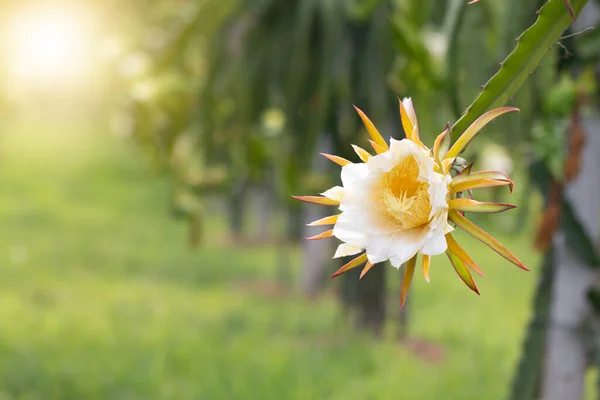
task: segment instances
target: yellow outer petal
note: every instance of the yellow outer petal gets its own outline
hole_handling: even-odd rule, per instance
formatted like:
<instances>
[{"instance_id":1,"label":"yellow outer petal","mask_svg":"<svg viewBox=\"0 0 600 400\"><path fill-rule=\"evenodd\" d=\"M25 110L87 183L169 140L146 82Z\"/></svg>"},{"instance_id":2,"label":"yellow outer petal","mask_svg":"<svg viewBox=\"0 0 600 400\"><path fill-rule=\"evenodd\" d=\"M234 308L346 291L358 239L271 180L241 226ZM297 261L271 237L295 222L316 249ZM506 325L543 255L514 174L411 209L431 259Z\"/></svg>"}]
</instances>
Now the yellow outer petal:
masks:
<instances>
[{"instance_id":1,"label":"yellow outer petal","mask_svg":"<svg viewBox=\"0 0 600 400\"><path fill-rule=\"evenodd\" d=\"M513 184L512 181L501 180L485 179L474 179L472 180L460 181L457 183L453 181L450 186L450 194L467 191L473 189L489 187L502 186L508 185L510 186Z\"/></svg>"},{"instance_id":2,"label":"yellow outer petal","mask_svg":"<svg viewBox=\"0 0 600 400\"><path fill-rule=\"evenodd\" d=\"M428 150L429 150L422 142L420 139L419 134L419 130L418 125L415 125L412 132L411 139L414 143L418 145L422 148Z\"/></svg>"},{"instance_id":3,"label":"yellow outer petal","mask_svg":"<svg viewBox=\"0 0 600 400\"><path fill-rule=\"evenodd\" d=\"M448 201L448 205L450 209L455 209L462 212L481 213L497 213L512 209L517 207L511 204L491 202L481 202L465 198L461 198L459 199L453 199Z\"/></svg>"},{"instance_id":4,"label":"yellow outer petal","mask_svg":"<svg viewBox=\"0 0 600 400\"><path fill-rule=\"evenodd\" d=\"M365 266L361 272L359 279L362 279L364 276L375 264L373 264L369 262L367 262Z\"/></svg>"},{"instance_id":5,"label":"yellow outer petal","mask_svg":"<svg viewBox=\"0 0 600 400\"><path fill-rule=\"evenodd\" d=\"M482 242L506 259L520 268L529 272L529 269L514 255L503 245L496 239L453 209L449 213L449 219L466 232Z\"/></svg>"},{"instance_id":6,"label":"yellow outer petal","mask_svg":"<svg viewBox=\"0 0 600 400\"><path fill-rule=\"evenodd\" d=\"M341 202L334 200L330 199L326 197L314 196L291 196L295 199L306 202L316 204L328 206L339 206Z\"/></svg>"},{"instance_id":7,"label":"yellow outer petal","mask_svg":"<svg viewBox=\"0 0 600 400\"><path fill-rule=\"evenodd\" d=\"M333 274L331 275L330 279L334 278L338 276L367 262L367 255L368 254L364 253L363 254L355 258L343 266L337 271Z\"/></svg>"},{"instance_id":8,"label":"yellow outer petal","mask_svg":"<svg viewBox=\"0 0 600 400\"><path fill-rule=\"evenodd\" d=\"M333 237L333 229L326 231L317 235L307 238L307 240L319 240L321 239Z\"/></svg>"},{"instance_id":9,"label":"yellow outer petal","mask_svg":"<svg viewBox=\"0 0 600 400\"><path fill-rule=\"evenodd\" d=\"M429 272L430 266L431 256L427 255L422 255L422 270L424 277L424 278L429 284L430 280Z\"/></svg>"},{"instance_id":10,"label":"yellow outer petal","mask_svg":"<svg viewBox=\"0 0 600 400\"><path fill-rule=\"evenodd\" d=\"M469 255L459 244L450 233L446 235L447 245L451 252L458 256L465 264L475 272L483 277L487 276L484 273Z\"/></svg>"},{"instance_id":11,"label":"yellow outer petal","mask_svg":"<svg viewBox=\"0 0 600 400\"><path fill-rule=\"evenodd\" d=\"M361 160L366 163L371 156L367 151L363 149L358 146L352 144L352 146L354 150Z\"/></svg>"},{"instance_id":12,"label":"yellow outer petal","mask_svg":"<svg viewBox=\"0 0 600 400\"><path fill-rule=\"evenodd\" d=\"M484 170L478 171L471 173L472 163L460 174L453 178L452 184L456 184L468 181L480 179L488 179L504 181L508 181L510 186L509 187L510 191L512 192L514 188L514 183L506 173L502 171L492 170Z\"/></svg>"},{"instance_id":13,"label":"yellow outer petal","mask_svg":"<svg viewBox=\"0 0 600 400\"><path fill-rule=\"evenodd\" d=\"M462 260L450 250L447 250L446 253L449 259L455 270L461 279L468 287L479 295L480 294L476 285L475 281L467 268Z\"/></svg>"},{"instance_id":14,"label":"yellow outer petal","mask_svg":"<svg viewBox=\"0 0 600 400\"><path fill-rule=\"evenodd\" d=\"M407 139L412 140L413 129L417 124L417 120L415 111L410 98L406 98L403 100L399 99L400 112L402 125Z\"/></svg>"},{"instance_id":15,"label":"yellow outer petal","mask_svg":"<svg viewBox=\"0 0 600 400\"><path fill-rule=\"evenodd\" d=\"M378 144L372 140L369 140L370 143L373 148L377 154L381 154L388 150L387 149L383 147Z\"/></svg>"},{"instance_id":16,"label":"yellow outer petal","mask_svg":"<svg viewBox=\"0 0 600 400\"><path fill-rule=\"evenodd\" d=\"M419 135L419 131L417 118L412 102L411 98L406 98L399 102L400 106L400 111L402 124L407 138L415 143L426 150L427 148L421 141Z\"/></svg>"},{"instance_id":17,"label":"yellow outer petal","mask_svg":"<svg viewBox=\"0 0 600 400\"><path fill-rule=\"evenodd\" d=\"M341 157L324 153L319 153L330 160L335 163L343 167L344 166L350 164L352 164L352 162Z\"/></svg>"},{"instance_id":18,"label":"yellow outer petal","mask_svg":"<svg viewBox=\"0 0 600 400\"><path fill-rule=\"evenodd\" d=\"M354 106L361 119L367 130L372 139L378 144L386 149L390 149L387 144L375 126L370 120L364 113L363 111L358 108L359 107Z\"/></svg>"},{"instance_id":19,"label":"yellow outer petal","mask_svg":"<svg viewBox=\"0 0 600 400\"><path fill-rule=\"evenodd\" d=\"M442 168L443 172L445 175L449 174L453 164L455 160L454 158L450 159L445 159L441 162L442 164Z\"/></svg>"},{"instance_id":20,"label":"yellow outer petal","mask_svg":"<svg viewBox=\"0 0 600 400\"><path fill-rule=\"evenodd\" d=\"M444 158L454 158L458 156L468 144L481 130L484 127L490 122L496 118L508 112L519 111L519 109L512 107L502 107L490 111L484 114L480 117L470 126L464 132L457 140L447 153Z\"/></svg>"},{"instance_id":21,"label":"yellow outer petal","mask_svg":"<svg viewBox=\"0 0 600 400\"><path fill-rule=\"evenodd\" d=\"M443 152L443 148L442 150L442 144L444 140L449 133L449 124L441 134L437 136L434 143L433 150L434 159L437 163L441 165L441 158L445 155L439 153Z\"/></svg>"},{"instance_id":22,"label":"yellow outer petal","mask_svg":"<svg viewBox=\"0 0 600 400\"><path fill-rule=\"evenodd\" d=\"M332 215L334 216L329 216L307 224L307 226L311 226L332 225L336 223L340 215Z\"/></svg>"},{"instance_id":23,"label":"yellow outer petal","mask_svg":"<svg viewBox=\"0 0 600 400\"><path fill-rule=\"evenodd\" d=\"M401 288L400 298L401 306L402 307L404 306L407 294L412 282L416 265L417 254L406 263L405 271Z\"/></svg>"}]
</instances>

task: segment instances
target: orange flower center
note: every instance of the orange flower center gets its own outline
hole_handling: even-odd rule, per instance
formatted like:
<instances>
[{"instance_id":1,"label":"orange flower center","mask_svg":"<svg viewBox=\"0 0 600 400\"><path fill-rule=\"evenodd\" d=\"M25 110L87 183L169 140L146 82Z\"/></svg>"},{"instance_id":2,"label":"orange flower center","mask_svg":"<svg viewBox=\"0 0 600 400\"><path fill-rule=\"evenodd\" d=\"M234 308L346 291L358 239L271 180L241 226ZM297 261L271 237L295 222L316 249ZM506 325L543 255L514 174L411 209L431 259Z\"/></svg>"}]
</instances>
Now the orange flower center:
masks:
<instances>
[{"instance_id":1,"label":"orange flower center","mask_svg":"<svg viewBox=\"0 0 600 400\"><path fill-rule=\"evenodd\" d=\"M430 197L428 192L429 184L418 180L419 174L419 166L413 155L406 157L391 170L383 175L379 184L377 194L383 216L387 223L391 224L402 230L414 228L427 224L430 220L431 206Z\"/></svg>"}]
</instances>

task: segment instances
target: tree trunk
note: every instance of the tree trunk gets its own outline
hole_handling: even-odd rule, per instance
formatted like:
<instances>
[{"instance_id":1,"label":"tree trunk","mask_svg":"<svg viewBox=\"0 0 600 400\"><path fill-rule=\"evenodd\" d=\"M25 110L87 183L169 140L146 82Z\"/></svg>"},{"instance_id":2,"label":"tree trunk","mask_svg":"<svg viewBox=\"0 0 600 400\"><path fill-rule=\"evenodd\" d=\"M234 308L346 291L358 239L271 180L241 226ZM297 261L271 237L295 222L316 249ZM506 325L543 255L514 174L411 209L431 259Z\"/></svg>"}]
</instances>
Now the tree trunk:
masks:
<instances>
[{"instance_id":1,"label":"tree trunk","mask_svg":"<svg viewBox=\"0 0 600 400\"><path fill-rule=\"evenodd\" d=\"M355 311L359 304L360 299L359 292L359 279L361 268L357 268L344 273L340 278L340 282L338 288L339 299L345 316L348 317ZM337 267L341 267L341 263L340 265Z\"/></svg>"},{"instance_id":2,"label":"tree trunk","mask_svg":"<svg viewBox=\"0 0 600 400\"><path fill-rule=\"evenodd\" d=\"M258 202L257 219L257 235L260 240L268 240L272 237L271 232L271 218L276 205L274 201L275 195L273 188L273 176L272 171L268 171L262 185L260 186L257 198Z\"/></svg>"},{"instance_id":3,"label":"tree trunk","mask_svg":"<svg viewBox=\"0 0 600 400\"><path fill-rule=\"evenodd\" d=\"M386 301L385 274L387 265L385 263L378 265L367 273L359 283L359 289L358 293L359 303L359 312L357 320L359 328L370 330L375 336L381 336L383 333L383 328L386 315Z\"/></svg>"},{"instance_id":4,"label":"tree trunk","mask_svg":"<svg viewBox=\"0 0 600 400\"><path fill-rule=\"evenodd\" d=\"M324 240L307 241L303 241L303 263L301 277L301 287L303 292L311 298L317 294L323 285L327 268L335 264L332 260L335 242L330 239L322 239ZM310 204L303 205L302 214L303 223L306 224L322 218L332 214L332 210L326 207ZM319 173L326 174L329 166L329 161L317 153L313 160L312 171ZM318 147L322 152L331 153L331 144L326 135L322 135ZM313 236L319 232L327 229L319 229L304 226L303 233L304 237L308 237Z\"/></svg>"},{"instance_id":5,"label":"tree trunk","mask_svg":"<svg viewBox=\"0 0 600 400\"><path fill-rule=\"evenodd\" d=\"M405 340L408 336L408 331L410 312L410 305L412 301L409 295L406 300L404 305L405 306L398 310L398 326L397 335L400 340ZM396 303L398 303L399 296L396 296Z\"/></svg>"},{"instance_id":6,"label":"tree trunk","mask_svg":"<svg viewBox=\"0 0 600 400\"><path fill-rule=\"evenodd\" d=\"M561 232L555 236L556 269L555 273L550 316L550 324L547 335L546 352L542 382L542 400L582 400L585 387L584 382L588 359L588 350L583 327L590 314L590 308L587 298L587 294L596 281L597 271L584 263L566 244L565 234ZM600 156L600 121L596 119L584 119L583 124L586 141L581 160L581 172L574 181L565 187L565 195L589 237L595 242L598 237L598 230L600 195Z\"/></svg>"},{"instance_id":7,"label":"tree trunk","mask_svg":"<svg viewBox=\"0 0 600 400\"><path fill-rule=\"evenodd\" d=\"M243 237L244 224L245 218L245 213L247 202L247 183L244 181L239 181L234 184L232 192L229 199L229 210L230 234L233 241L237 241Z\"/></svg>"},{"instance_id":8,"label":"tree trunk","mask_svg":"<svg viewBox=\"0 0 600 400\"><path fill-rule=\"evenodd\" d=\"M191 249L197 249L201 243L202 237L202 232L203 216L201 212L196 212L198 213L191 214L188 219L188 247Z\"/></svg>"},{"instance_id":9,"label":"tree trunk","mask_svg":"<svg viewBox=\"0 0 600 400\"><path fill-rule=\"evenodd\" d=\"M336 263L332 259L334 248L332 239L324 239L322 240L311 241L303 240L303 264L301 282L303 292L311 298L315 296L323 286L326 276L326 271ZM303 219L306 223L320 219L328 215L332 212L321 206L313 205L305 205L303 212ZM315 228L304 227L305 237L316 235Z\"/></svg>"},{"instance_id":10,"label":"tree trunk","mask_svg":"<svg viewBox=\"0 0 600 400\"><path fill-rule=\"evenodd\" d=\"M270 197L268 192L264 191L259 194L258 199L257 222L257 237L262 241L268 241L271 237L270 226L271 218L271 214L274 206L272 197Z\"/></svg>"}]
</instances>

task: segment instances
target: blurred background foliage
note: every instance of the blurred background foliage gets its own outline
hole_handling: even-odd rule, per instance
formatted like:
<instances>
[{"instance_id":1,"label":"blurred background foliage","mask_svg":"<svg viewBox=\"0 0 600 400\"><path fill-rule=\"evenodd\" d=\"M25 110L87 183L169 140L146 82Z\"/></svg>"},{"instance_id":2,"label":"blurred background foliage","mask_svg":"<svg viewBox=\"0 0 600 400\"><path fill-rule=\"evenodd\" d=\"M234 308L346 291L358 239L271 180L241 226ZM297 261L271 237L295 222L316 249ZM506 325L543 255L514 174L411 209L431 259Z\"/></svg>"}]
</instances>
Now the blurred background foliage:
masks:
<instances>
[{"instance_id":1,"label":"blurred background foliage","mask_svg":"<svg viewBox=\"0 0 600 400\"><path fill-rule=\"evenodd\" d=\"M431 143L447 124L456 121L514 47L516 39L535 19L541 0L480 1L472 6L461 0L179 0L8 2L2 5L3 50L1 108L3 245L6 252L2 301L5 324L0 398L381 398L500 398L506 395L529 313L527 304L537 274L524 277L493 258L488 279L481 284L484 297L475 299L454 281L449 267L443 260L431 286L417 285L408 313L398 314L398 278L386 279L385 268L374 269L360 284L356 274L346 274L342 283L324 281L335 268L330 246L298 245L303 236L313 235L303 225L320 212L292 200L290 194L314 194L338 183L339 169L315 159L320 151L354 159L351 143L367 148L367 135L351 104L363 109L386 136L402 139L397 97L413 97L424 143ZM587 97L585 113L597 111L599 36L595 30L560 40L510 103L522 112L496 121L464 155L480 169L501 169L514 174L520 210L494 222L484 216L476 221L503 235L530 267L539 260L530 250L543 197L534 192L528 167L541 159L556 178L564 175L568 124L579 95ZM365 328L382 338L375 344L361 333ZM488 196L506 201L503 191L492 191ZM170 218L186 221L185 233ZM488 259L484 248L473 258ZM324 287L335 288L335 302Z\"/></svg>"}]
</instances>

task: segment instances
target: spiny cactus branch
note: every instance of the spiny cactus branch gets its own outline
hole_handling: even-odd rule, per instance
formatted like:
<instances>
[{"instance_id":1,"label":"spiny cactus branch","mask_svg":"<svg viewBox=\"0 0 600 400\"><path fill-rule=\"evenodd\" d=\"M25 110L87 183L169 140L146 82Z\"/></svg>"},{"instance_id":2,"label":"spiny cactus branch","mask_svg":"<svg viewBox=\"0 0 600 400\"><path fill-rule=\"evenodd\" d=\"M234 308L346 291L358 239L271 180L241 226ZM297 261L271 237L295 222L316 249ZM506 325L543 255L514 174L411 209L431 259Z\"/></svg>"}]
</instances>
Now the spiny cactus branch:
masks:
<instances>
[{"instance_id":1,"label":"spiny cactus branch","mask_svg":"<svg viewBox=\"0 0 600 400\"><path fill-rule=\"evenodd\" d=\"M538 17L535 23L517 39L517 46L501 65L500 70L483 86L483 90L462 116L454 125L452 129L452 137L455 141L477 118L489 109L505 105L518 90L525 81L533 72L547 51L552 48L572 21L574 17L568 12L569 6L573 10L573 14L576 18L589 0L571 0L565 8L566 0L549 0L538 12Z\"/></svg>"}]
</instances>

